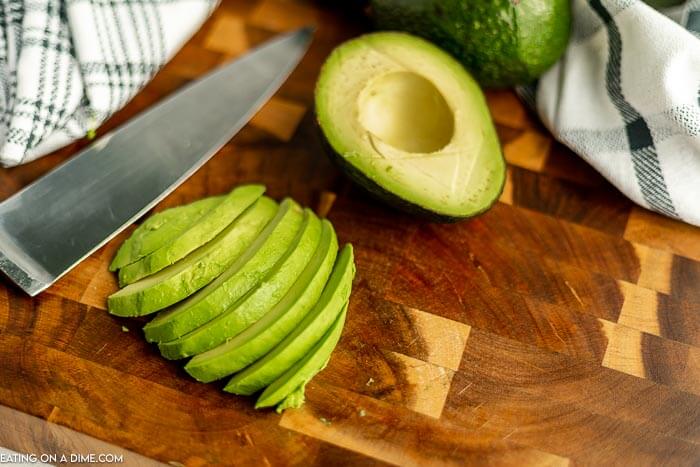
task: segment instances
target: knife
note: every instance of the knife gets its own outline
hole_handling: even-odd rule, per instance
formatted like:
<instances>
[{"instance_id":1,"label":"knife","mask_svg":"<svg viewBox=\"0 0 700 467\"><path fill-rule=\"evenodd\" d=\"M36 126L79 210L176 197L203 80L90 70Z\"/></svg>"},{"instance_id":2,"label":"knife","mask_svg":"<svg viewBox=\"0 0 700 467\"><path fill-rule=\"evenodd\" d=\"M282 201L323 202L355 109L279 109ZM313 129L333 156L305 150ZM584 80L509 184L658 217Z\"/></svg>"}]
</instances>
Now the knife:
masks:
<instances>
[{"instance_id":1,"label":"knife","mask_svg":"<svg viewBox=\"0 0 700 467\"><path fill-rule=\"evenodd\" d=\"M230 64L223 65L197 81L190 84L114 131L107 134L66 162L0 204L0 270L28 294L34 296L44 290L81 261L135 221L195 172L241 129L282 84L306 52L313 33L310 27L275 38Z\"/></svg>"}]
</instances>

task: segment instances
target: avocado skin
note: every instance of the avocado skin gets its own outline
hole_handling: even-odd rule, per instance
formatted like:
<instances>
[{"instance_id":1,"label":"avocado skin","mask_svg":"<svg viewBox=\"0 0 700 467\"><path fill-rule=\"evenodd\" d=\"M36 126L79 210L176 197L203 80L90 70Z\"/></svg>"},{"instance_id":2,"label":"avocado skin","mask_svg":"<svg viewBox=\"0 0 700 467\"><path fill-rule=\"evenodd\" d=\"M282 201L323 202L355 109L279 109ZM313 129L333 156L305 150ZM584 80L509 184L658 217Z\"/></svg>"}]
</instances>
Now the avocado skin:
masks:
<instances>
[{"instance_id":1,"label":"avocado skin","mask_svg":"<svg viewBox=\"0 0 700 467\"><path fill-rule=\"evenodd\" d=\"M428 221L438 223L455 223L467 219L478 216L489 210L493 205L497 203L505 185L506 177L503 177L498 193L491 202L483 207L479 210L466 216L451 216L437 213L417 204L408 201L387 190L378 184L353 165L334 149L325 137L318 121L316 122L317 129L321 139L323 148L330 158L337 166L341 170L354 182L362 188L374 198L388 205L408 214L418 216Z\"/></svg>"},{"instance_id":2,"label":"avocado skin","mask_svg":"<svg viewBox=\"0 0 700 467\"><path fill-rule=\"evenodd\" d=\"M654 8L666 8L678 5L684 2L684 0L645 0L643 1Z\"/></svg>"},{"instance_id":3,"label":"avocado skin","mask_svg":"<svg viewBox=\"0 0 700 467\"><path fill-rule=\"evenodd\" d=\"M454 56L473 73L479 83L487 87L506 87L530 83L534 81L558 60L567 46L570 32L571 16L569 0L371 0L372 14L376 26L381 29L406 31L425 38L437 44Z\"/></svg>"}]
</instances>

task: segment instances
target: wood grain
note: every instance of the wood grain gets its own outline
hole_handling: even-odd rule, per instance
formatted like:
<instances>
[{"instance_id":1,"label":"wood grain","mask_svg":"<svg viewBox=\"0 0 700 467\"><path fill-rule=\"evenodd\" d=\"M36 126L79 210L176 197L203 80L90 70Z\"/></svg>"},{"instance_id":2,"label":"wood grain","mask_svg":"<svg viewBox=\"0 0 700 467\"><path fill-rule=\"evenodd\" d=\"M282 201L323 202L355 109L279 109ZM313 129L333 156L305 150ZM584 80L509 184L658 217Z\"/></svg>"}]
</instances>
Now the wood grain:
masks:
<instances>
[{"instance_id":1,"label":"wood grain","mask_svg":"<svg viewBox=\"0 0 700 467\"><path fill-rule=\"evenodd\" d=\"M305 407L282 414L253 410L253 400L220 392L221 383L197 384L174 362L164 361L140 334L143 321L113 318L105 312L105 297L117 288L106 266L129 229L89 257L41 296L31 299L0 277L0 445L19 451L118 451L175 465L434 465L456 464L533 465L698 465L700 452L700 230L637 208L583 161L554 140L511 90L485 93L510 167L501 202L478 218L451 225L430 224L387 207L351 184L328 160L313 113L313 88L321 63L336 44L370 28L362 12L324 2L281 0L225 0L207 23L141 93L97 131L101 135L222 62L238 56L280 32L311 24L317 27L315 41L301 64L272 100L213 159L156 207L156 211L229 190L238 183L263 182L273 198L292 196L333 221L340 240L355 245L357 272L346 328L329 365L308 387ZM0 199L10 196L88 144L80 141L18 169L0 169ZM148 459L135 456L130 464L143 465Z\"/></svg>"},{"instance_id":2,"label":"wood grain","mask_svg":"<svg viewBox=\"0 0 700 467\"><path fill-rule=\"evenodd\" d=\"M42 419L0 405L0 445L19 453L31 453L38 457L42 455L52 455L59 459L64 455L71 460L71 454L83 456L90 456L111 455L121 460L124 464L148 467L164 465L143 456L78 432L54 423L47 423ZM57 418L60 411L59 407L54 407L46 420L50 421ZM109 462L94 462L90 463L70 462L74 465L114 465Z\"/></svg>"}]
</instances>

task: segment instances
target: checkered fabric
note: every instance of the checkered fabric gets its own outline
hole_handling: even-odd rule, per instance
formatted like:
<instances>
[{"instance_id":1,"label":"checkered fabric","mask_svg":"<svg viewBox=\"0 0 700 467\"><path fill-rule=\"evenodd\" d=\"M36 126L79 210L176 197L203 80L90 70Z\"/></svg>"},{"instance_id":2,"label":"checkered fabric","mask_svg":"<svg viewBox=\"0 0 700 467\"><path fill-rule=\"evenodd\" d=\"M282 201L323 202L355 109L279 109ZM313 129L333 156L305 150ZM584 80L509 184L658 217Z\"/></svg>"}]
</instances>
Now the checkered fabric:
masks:
<instances>
[{"instance_id":1,"label":"checkered fabric","mask_svg":"<svg viewBox=\"0 0 700 467\"><path fill-rule=\"evenodd\" d=\"M579 154L627 196L640 205L671 217L700 226L700 0L688 1L675 7L657 11L640 0L573 0L573 27L571 41L564 57L542 77L536 86L521 90L521 94L535 106L545 124L559 140Z\"/></svg>"},{"instance_id":2,"label":"checkered fabric","mask_svg":"<svg viewBox=\"0 0 700 467\"><path fill-rule=\"evenodd\" d=\"M201 25L216 4L216 0L3 0L0 4L0 164L10 167L30 161L89 133L130 100Z\"/></svg>"}]
</instances>

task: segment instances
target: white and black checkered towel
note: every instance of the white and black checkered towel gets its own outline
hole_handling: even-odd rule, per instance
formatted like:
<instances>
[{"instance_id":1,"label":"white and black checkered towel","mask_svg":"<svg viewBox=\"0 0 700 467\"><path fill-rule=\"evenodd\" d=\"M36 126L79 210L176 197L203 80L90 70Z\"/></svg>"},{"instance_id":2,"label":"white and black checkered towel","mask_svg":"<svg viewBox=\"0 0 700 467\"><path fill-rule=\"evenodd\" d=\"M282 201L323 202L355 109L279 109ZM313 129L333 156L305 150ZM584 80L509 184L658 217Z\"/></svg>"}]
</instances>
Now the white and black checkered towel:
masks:
<instances>
[{"instance_id":1,"label":"white and black checkered towel","mask_svg":"<svg viewBox=\"0 0 700 467\"><path fill-rule=\"evenodd\" d=\"M32 160L87 134L130 100L201 25L216 4L216 0L2 0L0 6L0 165L11 166Z\"/></svg>"},{"instance_id":2,"label":"white and black checkered towel","mask_svg":"<svg viewBox=\"0 0 700 467\"><path fill-rule=\"evenodd\" d=\"M660 12L639 0L573 0L573 25L571 41L564 57L541 78L535 89L521 90L524 97L532 101L544 123L556 137L586 160L626 195L641 206L700 226L700 0L693 0Z\"/></svg>"}]
</instances>

